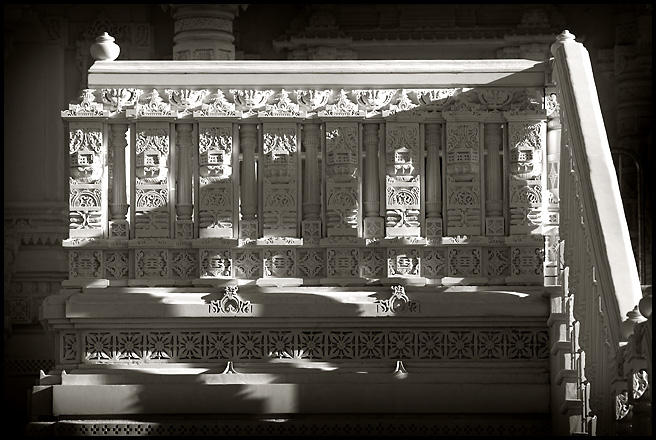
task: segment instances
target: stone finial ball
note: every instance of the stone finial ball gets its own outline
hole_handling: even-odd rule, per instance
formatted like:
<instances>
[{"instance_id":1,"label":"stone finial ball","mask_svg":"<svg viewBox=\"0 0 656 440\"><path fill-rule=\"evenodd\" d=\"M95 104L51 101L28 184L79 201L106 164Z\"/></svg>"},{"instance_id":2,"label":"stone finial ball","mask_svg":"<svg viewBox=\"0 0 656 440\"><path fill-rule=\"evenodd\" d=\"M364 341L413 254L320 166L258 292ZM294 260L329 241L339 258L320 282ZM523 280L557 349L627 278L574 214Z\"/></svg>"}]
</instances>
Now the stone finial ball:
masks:
<instances>
[{"instance_id":1,"label":"stone finial ball","mask_svg":"<svg viewBox=\"0 0 656 440\"><path fill-rule=\"evenodd\" d=\"M115 43L115 39L105 32L101 36L97 37L94 44L91 45L90 52L95 61L112 61L116 60L120 53L120 47Z\"/></svg>"}]
</instances>

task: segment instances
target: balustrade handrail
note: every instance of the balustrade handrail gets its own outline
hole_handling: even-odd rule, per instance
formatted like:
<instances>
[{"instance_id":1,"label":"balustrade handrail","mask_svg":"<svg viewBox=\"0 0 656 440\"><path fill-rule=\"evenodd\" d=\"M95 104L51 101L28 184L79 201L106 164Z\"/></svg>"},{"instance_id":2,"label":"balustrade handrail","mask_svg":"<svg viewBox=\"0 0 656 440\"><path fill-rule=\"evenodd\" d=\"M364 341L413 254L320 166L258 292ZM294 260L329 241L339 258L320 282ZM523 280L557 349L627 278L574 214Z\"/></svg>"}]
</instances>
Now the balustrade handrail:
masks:
<instances>
[{"instance_id":1,"label":"balustrade handrail","mask_svg":"<svg viewBox=\"0 0 656 440\"><path fill-rule=\"evenodd\" d=\"M611 340L616 348L622 339L621 322L627 319L627 314L635 308L642 297L637 268L633 253L622 201L601 111L588 52L581 43L576 42L573 35L565 30L550 48L555 59L554 68L561 107L564 111L564 122L568 129L571 149L576 163L576 170L581 186L584 218L590 232L592 252L603 302L606 306Z\"/></svg>"}]
</instances>

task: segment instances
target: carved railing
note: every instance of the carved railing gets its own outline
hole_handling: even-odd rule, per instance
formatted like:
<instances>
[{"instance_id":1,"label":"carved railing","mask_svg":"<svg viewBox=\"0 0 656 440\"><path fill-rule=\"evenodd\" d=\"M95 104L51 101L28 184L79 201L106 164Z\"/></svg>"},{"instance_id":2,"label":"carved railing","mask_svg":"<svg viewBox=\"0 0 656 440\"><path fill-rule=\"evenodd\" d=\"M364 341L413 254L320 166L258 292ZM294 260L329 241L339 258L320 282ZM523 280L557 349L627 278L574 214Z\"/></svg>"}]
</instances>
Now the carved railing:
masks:
<instances>
[{"instance_id":1,"label":"carved railing","mask_svg":"<svg viewBox=\"0 0 656 440\"><path fill-rule=\"evenodd\" d=\"M519 73L514 87L511 73L501 73L500 87L481 87L480 78L470 87L430 88L411 80L404 88L390 87L387 77L373 88L356 86L319 87L311 81L312 68L325 69L326 64L312 64L275 70L275 64L217 67L217 71L242 68L243 78L272 83L266 87L200 88L197 83L178 88L176 76L183 66L174 66L159 74L142 63L102 62L91 68L89 84L102 86L82 92L82 102L61 113L68 123L70 162L70 239L63 244L69 249L70 275L65 287L140 285L150 286L215 284L222 280L237 279L240 284L275 285L337 285L377 283L424 285L482 284L544 284L544 235L557 224L557 205L548 188L545 151L547 132L542 71L533 72L540 64L522 61L526 73ZM140 75L147 71L163 85L149 88L129 87L120 74ZM376 76L386 71L374 63L370 66L330 67L337 73ZM404 64L409 79L424 68L436 77L442 67L447 75L454 67ZM297 86L275 87L286 69L303 79ZM496 66L485 66L477 74L489 76ZM556 275L554 262L547 261L552 279Z\"/></svg>"},{"instance_id":2,"label":"carved railing","mask_svg":"<svg viewBox=\"0 0 656 440\"><path fill-rule=\"evenodd\" d=\"M70 140L70 238L63 243L69 253L69 277L59 295L50 296L42 306L42 318L54 334L57 366L40 380L40 387L60 387L95 397L96 406L74 394L53 394L52 415L132 414L124 402L142 401L141 413L258 412L247 400L230 398L231 386L208 386L212 400L190 399L190 406L160 405L166 398L138 399L145 388L161 396L193 395L196 388L176 387L196 380L196 367L226 373L216 385L238 380L264 390L280 384L262 384L254 374L274 374L292 389L326 383L335 400L300 399L298 407L274 404L269 413L332 411L398 412L402 401L405 412L531 413L542 423L548 410L547 343L545 284L556 285L559 276L558 255L557 138L552 101L545 100L545 64L523 60L319 62L159 62L103 61L93 65L82 101L63 112ZM366 373L390 398L362 392L363 404L351 398L361 393L352 386ZM175 368L184 373L180 378L162 374L168 384L143 383L142 370L165 372ZM393 382L409 373L415 383L408 388ZM122 393L123 398L103 399L109 389ZM90 378L97 391L76 387ZM452 364L454 375L444 380L444 366ZM326 374L324 368L339 369L339 377ZM105 378L120 369L108 389ZM458 402L448 396L462 394Z\"/></svg>"},{"instance_id":3,"label":"carved railing","mask_svg":"<svg viewBox=\"0 0 656 440\"><path fill-rule=\"evenodd\" d=\"M560 279L561 288L553 289L551 325L552 329L552 392L558 401L552 408L555 433L611 434L618 429L623 433L645 434L649 429L650 392L648 382L651 372L651 320L643 321L651 316L651 295L643 299L616 176L603 122L588 54L583 45L574 41L574 36L565 30L551 48L554 56L554 75L563 129L560 156L560 251L563 268Z\"/></svg>"}]
</instances>

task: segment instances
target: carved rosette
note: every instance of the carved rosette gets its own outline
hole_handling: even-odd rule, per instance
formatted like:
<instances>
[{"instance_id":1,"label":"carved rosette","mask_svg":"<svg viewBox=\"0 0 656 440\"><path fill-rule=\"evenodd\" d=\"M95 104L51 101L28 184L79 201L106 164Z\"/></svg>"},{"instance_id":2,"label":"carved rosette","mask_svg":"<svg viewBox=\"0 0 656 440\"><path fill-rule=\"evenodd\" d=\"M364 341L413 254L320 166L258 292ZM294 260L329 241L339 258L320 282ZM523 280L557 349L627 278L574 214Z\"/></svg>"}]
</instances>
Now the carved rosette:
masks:
<instances>
[{"instance_id":1,"label":"carved rosette","mask_svg":"<svg viewBox=\"0 0 656 440\"><path fill-rule=\"evenodd\" d=\"M71 122L69 126L69 164L70 168L69 193L69 225L70 237L103 237L102 189L104 174L104 163L103 128L101 123L89 122Z\"/></svg>"},{"instance_id":2,"label":"carved rosette","mask_svg":"<svg viewBox=\"0 0 656 440\"><path fill-rule=\"evenodd\" d=\"M386 206L386 237L420 236L420 212L421 194L420 185L421 161L419 123L396 123L388 122L386 126L386 153L385 157L386 165L386 192L385 196Z\"/></svg>"},{"instance_id":3,"label":"carved rosette","mask_svg":"<svg viewBox=\"0 0 656 440\"><path fill-rule=\"evenodd\" d=\"M359 161L360 153L357 123L333 123L327 122L326 127L326 189L327 199L326 216L327 236L357 236L360 226L360 176Z\"/></svg>"},{"instance_id":4,"label":"carved rosette","mask_svg":"<svg viewBox=\"0 0 656 440\"><path fill-rule=\"evenodd\" d=\"M510 197L509 201L510 213L510 235L537 234L541 233L541 227L543 222L542 207L543 184L542 177L543 160L546 138L546 125L544 121L537 120L533 121L512 121L508 123L510 160Z\"/></svg>"},{"instance_id":5,"label":"carved rosette","mask_svg":"<svg viewBox=\"0 0 656 440\"><path fill-rule=\"evenodd\" d=\"M217 237L232 238L233 232L233 169L232 165L233 155L232 123L199 123L199 132L198 154L199 160L199 237Z\"/></svg>"},{"instance_id":6,"label":"carved rosette","mask_svg":"<svg viewBox=\"0 0 656 440\"><path fill-rule=\"evenodd\" d=\"M298 189L297 185L298 163L297 128L295 124L283 124L263 123L263 158L260 170L260 177L263 182L263 237L297 237L298 213Z\"/></svg>"},{"instance_id":7,"label":"carved rosette","mask_svg":"<svg viewBox=\"0 0 656 440\"><path fill-rule=\"evenodd\" d=\"M169 203L169 154L170 150L169 123L136 123L136 152L135 174L136 210L135 214L136 238L149 237L168 237L170 233L169 226L170 222Z\"/></svg>"},{"instance_id":8,"label":"carved rosette","mask_svg":"<svg viewBox=\"0 0 656 440\"><path fill-rule=\"evenodd\" d=\"M447 219L447 235L451 236L464 235L481 235L481 202L480 169L481 143L480 126L478 122L455 122L448 121L446 125L446 197Z\"/></svg>"}]
</instances>

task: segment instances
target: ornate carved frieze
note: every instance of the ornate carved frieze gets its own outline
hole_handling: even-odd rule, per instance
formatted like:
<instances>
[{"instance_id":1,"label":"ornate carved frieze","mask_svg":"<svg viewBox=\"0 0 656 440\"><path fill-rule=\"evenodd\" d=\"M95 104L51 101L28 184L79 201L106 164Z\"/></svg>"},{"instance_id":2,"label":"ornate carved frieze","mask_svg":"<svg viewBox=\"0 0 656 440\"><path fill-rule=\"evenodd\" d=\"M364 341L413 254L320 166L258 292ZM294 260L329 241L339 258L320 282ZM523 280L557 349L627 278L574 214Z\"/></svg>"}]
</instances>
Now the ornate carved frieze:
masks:
<instances>
[{"instance_id":1,"label":"ornate carved frieze","mask_svg":"<svg viewBox=\"0 0 656 440\"><path fill-rule=\"evenodd\" d=\"M192 114L193 110L199 108L203 103L204 98L211 93L207 90L203 89L199 90L179 89L180 90L166 89L165 92L167 94L169 101L178 112L178 116L182 116L188 114Z\"/></svg>"},{"instance_id":2,"label":"ornate carved frieze","mask_svg":"<svg viewBox=\"0 0 656 440\"><path fill-rule=\"evenodd\" d=\"M480 122L469 122L475 119L470 116L470 121L462 121L456 116L454 121L447 119L446 130L446 188L447 232L448 236L467 235L481 235L481 192L480 177L481 137Z\"/></svg>"},{"instance_id":3,"label":"ornate carved frieze","mask_svg":"<svg viewBox=\"0 0 656 440\"><path fill-rule=\"evenodd\" d=\"M137 123L136 127L135 164L135 226L137 238L148 237L170 237L169 187L169 156L170 150L169 123Z\"/></svg>"},{"instance_id":4,"label":"ornate carved frieze","mask_svg":"<svg viewBox=\"0 0 656 440\"><path fill-rule=\"evenodd\" d=\"M454 277L482 277L482 271L481 248L473 247L452 247L448 249L447 255L448 261L447 271L449 276Z\"/></svg>"},{"instance_id":5,"label":"ornate carved frieze","mask_svg":"<svg viewBox=\"0 0 656 440\"><path fill-rule=\"evenodd\" d=\"M200 249L200 272L201 278L233 278L233 268L231 251L226 249Z\"/></svg>"},{"instance_id":6,"label":"ornate carved frieze","mask_svg":"<svg viewBox=\"0 0 656 440\"><path fill-rule=\"evenodd\" d=\"M263 123L263 142L262 161L260 165L260 177L262 181L263 207L263 237L297 237L298 215L298 187L297 183L298 167L298 159L297 128L296 124L283 124Z\"/></svg>"},{"instance_id":7,"label":"ornate carved frieze","mask_svg":"<svg viewBox=\"0 0 656 440\"><path fill-rule=\"evenodd\" d=\"M341 278L355 278L359 276L358 270L359 252L359 248L328 248L327 253L327 273L328 277Z\"/></svg>"},{"instance_id":8,"label":"ornate carved frieze","mask_svg":"<svg viewBox=\"0 0 656 440\"><path fill-rule=\"evenodd\" d=\"M414 102L409 95L411 90L402 89L399 94L397 99L394 100L392 104L390 104L387 110L383 110L382 114L385 117L392 116L399 113L405 112L409 112L418 107L419 107L419 104Z\"/></svg>"},{"instance_id":9,"label":"ornate carved frieze","mask_svg":"<svg viewBox=\"0 0 656 440\"><path fill-rule=\"evenodd\" d=\"M198 155L199 159L199 215L198 224L200 237L221 237L232 238L233 234L234 203L233 196L234 191L233 182L233 129L231 123L199 123Z\"/></svg>"},{"instance_id":10,"label":"ornate carved frieze","mask_svg":"<svg viewBox=\"0 0 656 440\"><path fill-rule=\"evenodd\" d=\"M300 248L296 250L297 260L297 276L304 279L318 279L326 277L326 266L325 249L312 249Z\"/></svg>"},{"instance_id":11,"label":"ornate carved frieze","mask_svg":"<svg viewBox=\"0 0 656 440\"><path fill-rule=\"evenodd\" d=\"M264 268L264 276L268 277L291 278L296 276L296 249L273 247L270 249L265 249L263 252Z\"/></svg>"},{"instance_id":12,"label":"ornate carved frieze","mask_svg":"<svg viewBox=\"0 0 656 440\"><path fill-rule=\"evenodd\" d=\"M130 108L126 110L126 116L130 118L174 118L178 116L178 112L177 109L172 109L171 102L165 102L157 89L153 89L148 93L143 93L140 98L134 106L134 108Z\"/></svg>"},{"instance_id":13,"label":"ornate carved frieze","mask_svg":"<svg viewBox=\"0 0 656 440\"><path fill-rule=\"evenodd\" d=\"M66 118L101 118L109 116L109 111L103 109L102 103L96 102L95 91L94 89L83 89L83 90L80 96L81 101L80 104L69 104L68 109L69 110L61 111L61 117Z\"/></svg>"},{"instance_id":14,"label":"ornate carved frieze","mask_svg":"<svg viewBox=\"0 0 656 440\"><path fill-rule=\"evenodd\" d=\"M361 187L360 154L358 127L357 123L335 123L327 122L326 127L325 170L326 176L326 231L328 237L337 236L358 236L361 222L360 213Z\"/></svg>"},{"instance_id":15,"label":"ornate carved frieze","mask_svg":"<svg viewBox=\"0 0 656 440\"><path fill-rule=\"evenodd\" d=\"M386 123L385 140L385 156L386 184L385 188L386 214L385 220L387 237L419 236L421 223L420 217L421 201L421 172L423 159L421 152L419 124L415 123L390 123Z\"/></svg>"},{"instance_id":16,"label":"ornate carved frieze","mask_svg":"<svg viewBox=\"0 0 656 440\"><path fill-rule=\"evenodd\" d=\"M324 110L318 111L318 116L323 118L336 117L365 117L365 111L360 109L359 105L348 96L349 92L341 88L338 93L333 93L333 98L336 94L337 96L336 100L331 104L327 104Z\"/></svg>"},{"instance_id":17,"label":"ornate carved frieze","mask_svg":"<svg viewBox=\"0 0 656 440\"><path fill-rule=\"evenodd\" d=\"M548 334L546 329L522 328L452 328L448 329L426 328L399 329L375 327L371 328L307 329L302 328L245 330L221 329L172 330L168 329L93 330L80 332L82 363L97 364L109 362L124 363L137 361L141 363L184 362L224 362L228 360L268 361L282 357L287 358L340 361L353 360L368 362L379 360L410 359L422 360L459 361L503 360L516 362L548 359ZM250 302L239 298L234 287L230 287L231 291L215 303L208 304L208 314L248 315L252 309ZM409 306L404 300L408 296L401 292L394 299L389 311ZM70 348L63 352L68 360L77 355L72 346L75 333L66 332ZM380 302L380 308L385 307L386 302Z\"/></svg>"},{"instance_id":18,"label":"ornate carved frieze","mask_svg":"<svg viewBox=\"0 0 656 440\"><path fill-rule=\"evenodd\" d=\"M543 279L544 245L541 244L536 246L512 246L510 249L510 277L508 277L508 282L525 283L532 283L541 282Z\"/></svg>"},{"instance_id":19,"label":"ornate carved frieze","mask_svg":"<svg viewBox=\"0 0 656 440\"><path fill-rule=\"evenodd\" d=\"M276 118L300 118L305 117L305 112L300 107L298 103L294 103L289 96L289 93L283 88L279 93L275 103L266 105L264 111L258 111L258 117L263 118L267 118L271 117Z\"/></svg>"},{"instance_id":20,"label":"ornate carved frieze","mask_svg":"<svg viewBox=\"0 0 656 440\"><path fill-rule=\"evenodd\" d=\"M236 278L241 279L256 279L262 277L263 265L263 261L260 250L251 250L247 249L239 250L232 250L235 275Z\"/></svg>"},{"instance_id":21,"label":"ornate carved frieze","mask_svg":"<svg viewBox=\"0 0 656 440\"><path fill-rule=\"evenodd\" d=\"M228 100L224 93L220 88L214 94L210 94L207 100L209 102L202 104L199 110L193 110L193 118L235 118L241 116L241 113L236 110L235 103Z\"/></svg>"},{"instance_id":22,"label":"ornate carved frieze","mask_svg":"<svg viewBox=\"0 0 656 440\"><path fill-rule=\"evenodd\" d=\"M378 279L386 277L386 266L387 256L384 248L370 247L360 249L359 254L359 269L361 277L371 279Z\"/></svg>"},{"instance_id":23,"label":"ornate carved frieze","mask_svg":"<svg viewBox=\"0 0 656 440\"><path fill-rule=\"evenodd\" d=\"M257 114L257 110L265 106L271 97L275 94L274 90L233 89L232 89L229 91L234 97L234 102L237 109L241 111L241 117L245 118L253 116Z\"/></svg>"},{"instance_id":24,"label":"ornate carved frieze","mask_svg":"<svg viewBox=\"0 0 656 440\"><path fill-rule=\"evenodd\" d=\"M438 249L433 247L428 247L424 249L421 261L421 275L428 279L440 279L447 276L447 254L446 256L447 248Z\"/></svg>"},{"instance_id":25,"label":"ornate carved frieze","mask_svg":"<svg viewBox=\"0 0 656 440\"><path fill-rule=\"evenodd\" d=\"M105 176L105 166L106 150L102 124L94 122L69 122L69 163L70 169L69 192L69 206L70 220L69 225L70 237L103 237L103 211L107 202L103 200L103 180Z\"/></svg>"},{"instance_id":26,"label":"ornate carved frieze","mask_svg":"<svg viewBox=\"0 0 656 440\"><path fill-rule=\"evenodd\" d=\"M419 249L415 248L387 248L387 259L388 277L401 277L405 278L410 277L420 277L420 267L421 253Z\"/></svg>"},{"instance_id":27,"label":"ornate carved frieze","mask_svg":"<svg viewBox=\"0 0 656 440\"><path fill-rule=\"evenodd\" d=\"M134 88L113 88L109 89L102 89L101 94L103 103L107 104L112 112L118 113L122 111L127 107L131 107L136 104L143 93L143 90Z\"/></svg>"},{"instance_id":28,"label":"ornate carved frieze","mask_svg":"<svg viewBox=\"0 0 656 440\"><path fill-rule=\"evenodd\" d=\"M78 278L91 279L100 279L103 275L103 264L102 251L98 250L83 250L71 250L68 255L69 259L69 278L72 279Z\"/></svg>"}]
</instances>

